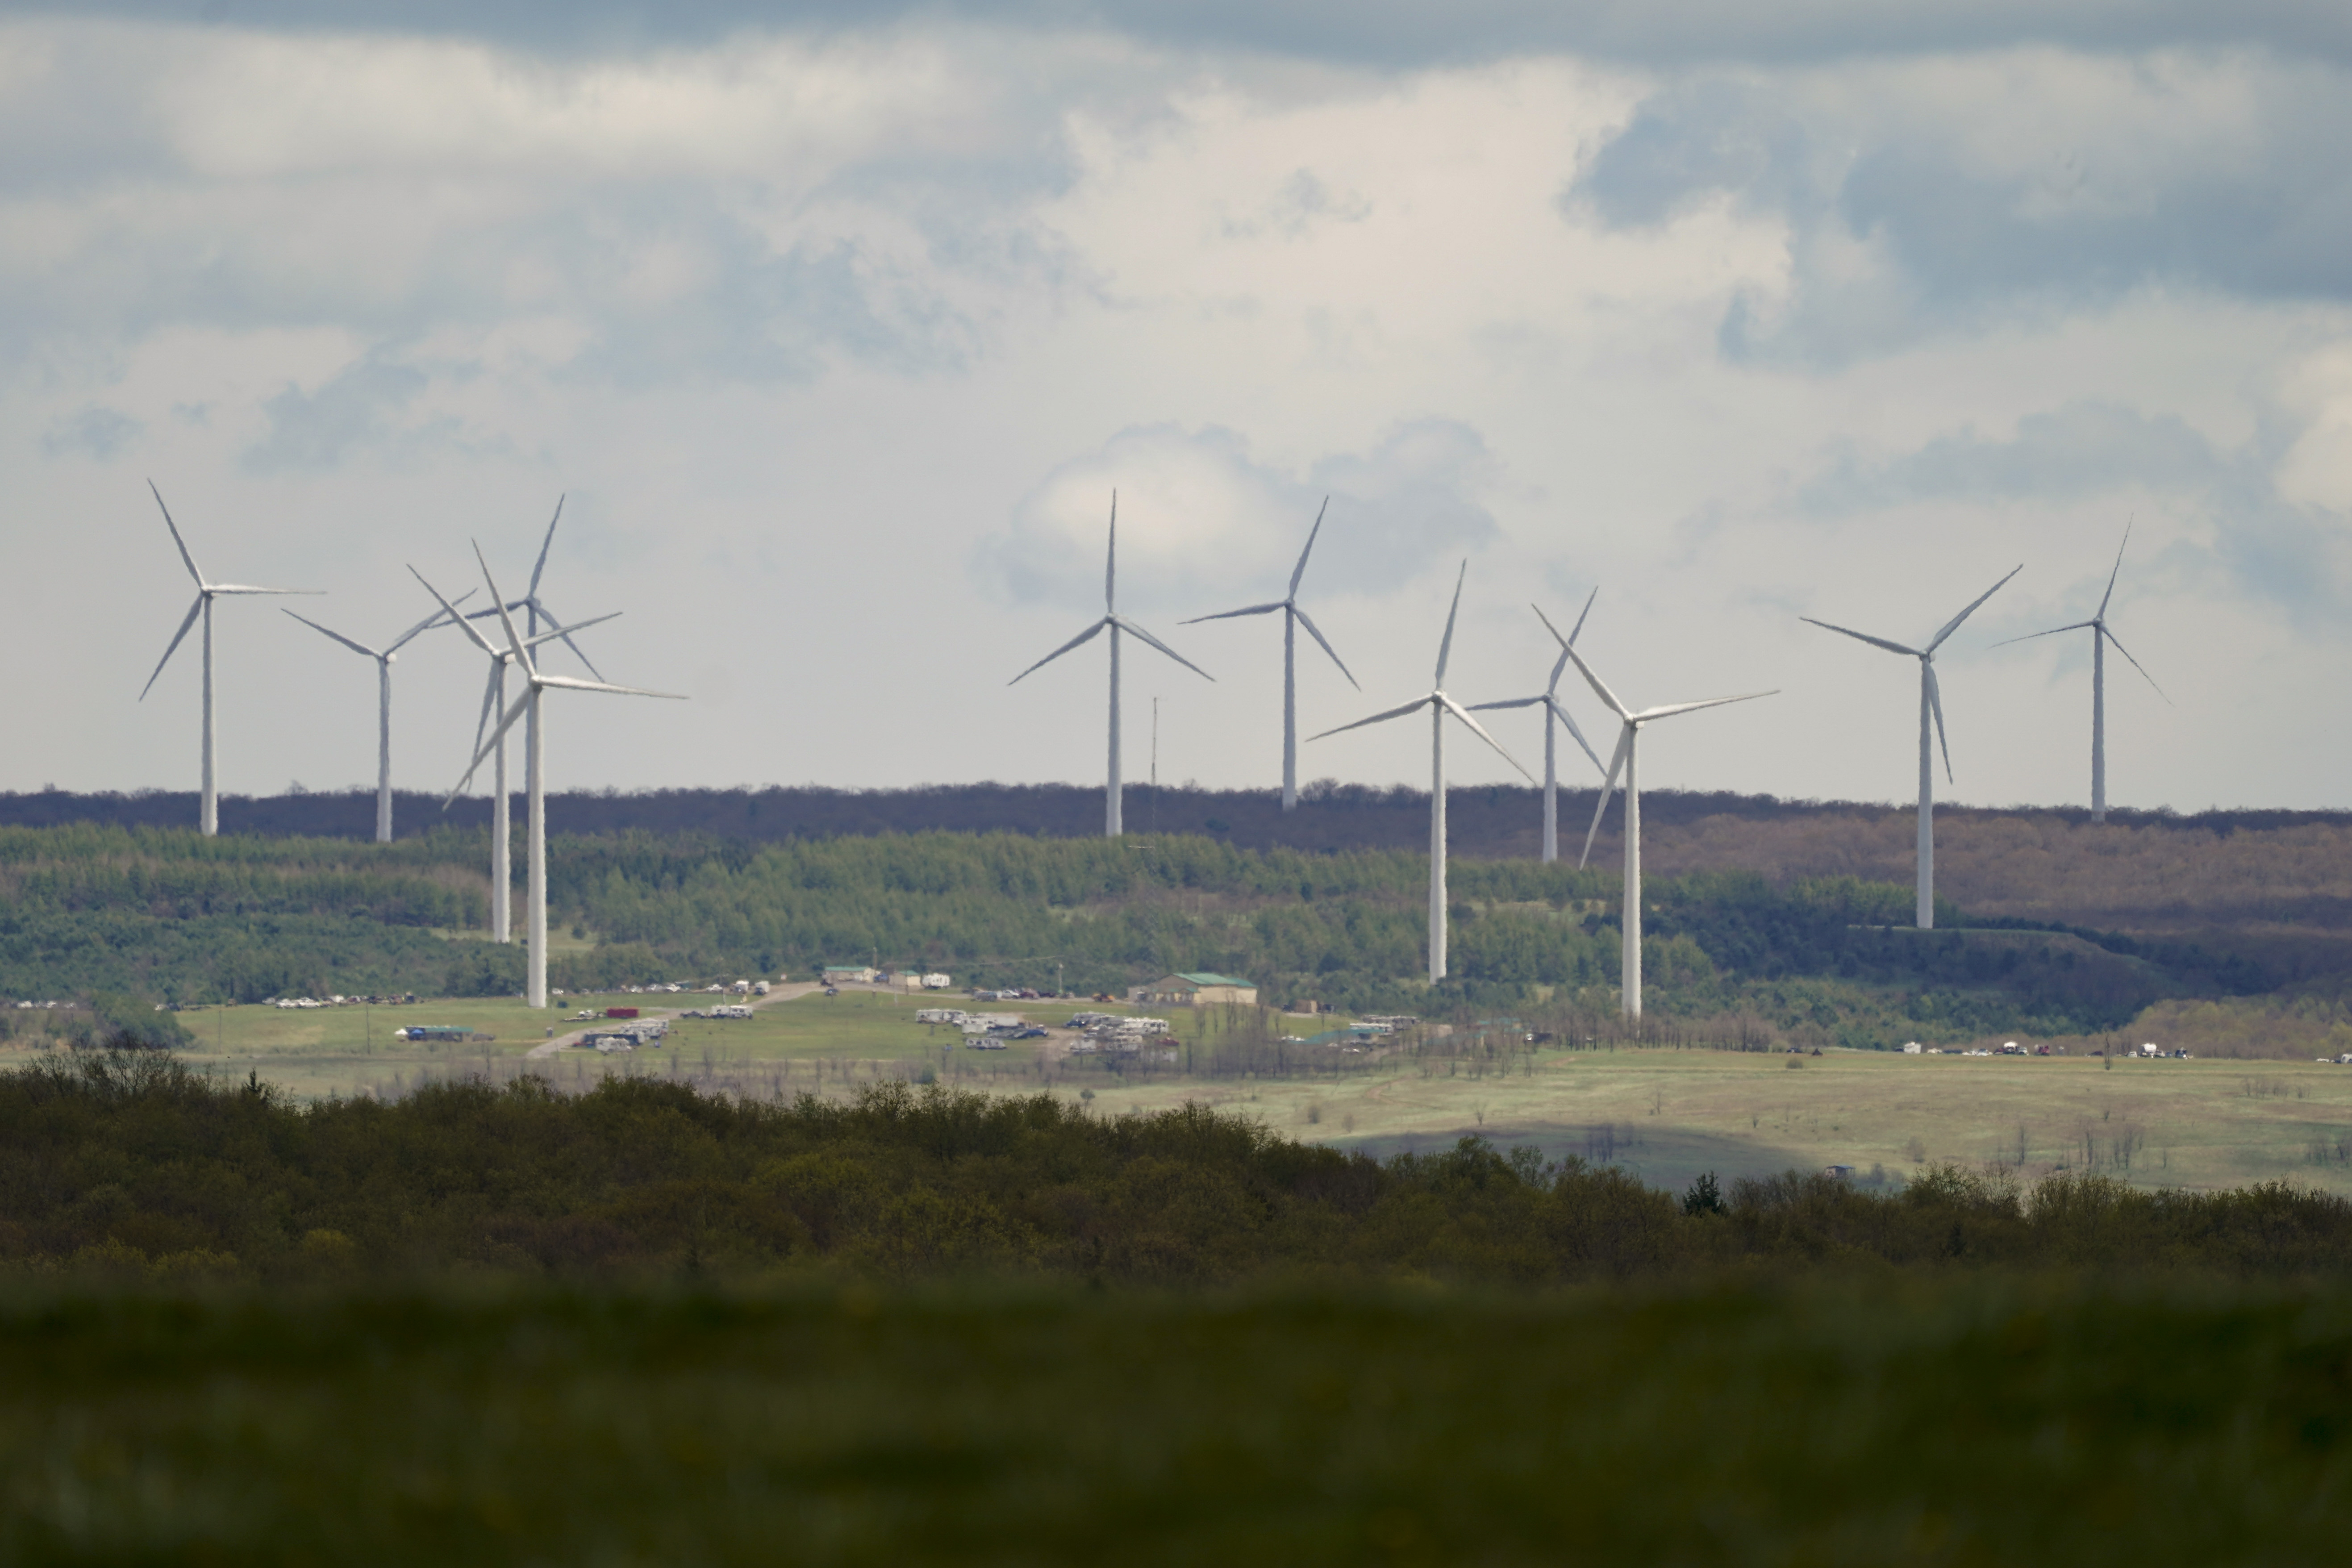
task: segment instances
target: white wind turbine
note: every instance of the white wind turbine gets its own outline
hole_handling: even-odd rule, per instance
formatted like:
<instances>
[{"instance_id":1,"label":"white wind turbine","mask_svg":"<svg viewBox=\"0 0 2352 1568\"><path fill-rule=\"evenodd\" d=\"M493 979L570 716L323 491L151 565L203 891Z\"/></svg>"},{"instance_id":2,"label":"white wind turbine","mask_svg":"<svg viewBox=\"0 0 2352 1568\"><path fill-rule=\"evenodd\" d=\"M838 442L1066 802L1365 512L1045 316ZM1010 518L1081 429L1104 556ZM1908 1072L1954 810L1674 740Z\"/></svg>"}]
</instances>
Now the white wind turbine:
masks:
<instances>
[{"instance_id":1,"label":"white wind turbine","mask_svg":"<svg viewBox=\"0 0 2352 1568\"><path fill-rule=\"evenodd\" d=\"M224 595L317 595L323 591L284 589L207 582L197 567L152 479L149 484L182 557L198 589L197 597L141 694L142 700L201 614L203 621L203 685L200 811L200 833L209 836L217 834L216 736L213 671L213 599Z\"/></svg>"},{"instance_id":2,"label":"white wind turbine","mask_svg":"<svg viewBox=\"0 0 2352 1568\"><path fill-rule=\"evenodd\" d=\"M2110 641L2167 702L2170 701L2146 669L2131 656L2105 623L2105 615L2112 597L2131 529L2128 524L2099 608L2091 619L2017 638L2007 639L1996 647L2074 630L2090 629L2094 632L2091 821L2102 824L2105 818L2105 774L2104 678L2104 647Z\"/></svg>"},{"instance_id":3,"label":"white wind turbine","mask_svg":"<svg viewBox=\"0 0 2352 1568\"><path fill-rule=\"evenodd\" d=\"M1427 707L1433 725L1428 959L1429 979L1433 984L1447 976L1446 837L1446 804L1443 743L1444 717L1451 712L1533 784L1533 778L1465 709L1444 691L1444 686L1467 560L1457 574L1457 584L1439 651L1432 691L1406 704L1310 737L1310 741L1412 714Z\"/></svg>"},{"instance_id":4,"label":"white wind turbine","mask_svg":"<svg viewBox=\"0 0 2352 1568\"><path fill-rule=\"evenodd\" d=\"M404 644L446 619L439 611L415 625L383 650L372 648L288 609L284 613L336 642L376 661L379 676L379 764L375 841L387 844L393 839L393 800L391 778L391 668L398 651ZM457 600L457 604L471 596L471 590Z\"/></svg>"},{"instance_id":5,"label":"white wind turbine","mask_svg":"<svg viewBox=\"0 0 2352 1568\"><path fill-rule=\"evenodd\" d=\"M1324 517L1321 509L1295 569L1284 600L1201 617L1181 624L1190 625L1218 619L1256 616L1279 611L1284 612L1284 741L1281 809L1286 813L1297 805L1297 722L1295 677L1295 641L1297 626L1303 626L1358 691L1361 689L1324 636L1296 601L1299 584Z\"/></svg>"},{"instance_id":6,"label":"white wind turbine","mask_svg":"<svg viewBox=\"0 0 2352 1568\"><path fill-rule=\"evenodd\" d=\"M1562 637L1545 617L1545 625L1560 643L1564 657L1573 661L1598 697L1621 720L1621 733L1598 800L1579 867L1586 863L1622 767L1625 780L1622 912L1621 918L1621 991L1625 1016L1641 1016L1643 910L1641 886L1638 741L1642 727L1649 722L1689 712L1776 694L1767 691L1658 706L1636 711L1628 709L1573 649L1570 638Z\"/></svg>"},{"instance_id":7,"label":"white wind turbine","mask_svg":"<svg viewBox=\"0 0 2352 1568\"><path fill-rule=\"evenodd\" d=\"M523 674L527 689L505 713L489 741L478 750L467 772L444 802L444 810L463 791L489 752L526 712L533 717L527 731L529 797L528 831L528 939L526 1001L534 1009L547 1005L547 895L544 777L543 756L546 726L539 711L543 692L551 688L684 700L683 694L672 694L550 675L539 669L530 655L530 642L518 631L477 544L476 551L505 638L507 658ZM412 566L411 572L485 654L496 658L500 652Z\"/></svg>"},{"instance_id":8,"label":"white wind turbine","mask_svg":"<svg viewBox=\"0 0 2352 1568\"><path fill-rule=\"evenodd\" d=\"M492 898L491 937L498 943L510 942L511 858L510 844L511 807L505 741L499 740L493 757L494 805L490 815L490 877L497 895ZM557 619L540 598L538 591L566 497L560 497L523 596L505 604L506 610L526 615L527 642L533 648L560 637L598 680L602 675L576 643L571 641L570 633L613 617L604 616L566 626ZM492 655L482 721L478 722L478 747L489 713L505 710L505 674L511 658L503 649ZM467 619L488 619L499 614L496 607L471 613ZM526 757L530 757L529 731L536 721L535 713L526 717ZM553 630L541 636L538 626L543 616Z\"/></svg>"},{"instance_id":9,"label":"white wind turbine","mask_svg":"<svg viewBox=\"0 0 2352 1568\"><path fill-rule=\"evenodd\" d=\"M1539 705L1546 710L1541 860L1547 864L1558 859L1557 810L1556 723L1564 725L1598 770L1605 774L1606 769L1570 713L1557 698L1557 688L1570 659L1565 647L1552 668L1545 693L1528 697L1471 705L1472 711L1512 709ZM1566 641L1571 645L1580 633L1598 592L1596 585Z\"/></svg>"},{"instance_id":10,"label":"white wind turbine","mask_svg":"<svg viewBox=\"0 0 2352 1568\"><path fill-rule=\"evenodd\" d=\"M1922 930L1933 928L1933 795L1930 723L1943 752L1948 783L1953 778L1940 704L1939 689L1933 665L1935 652L1968 617L2021 569L2021 563L1952 618L1920 649L1808 617L1800 619L1896 654L1918 658L1921 670L1916 924Z\"/></svg>"},{"instance_id":11,"label":"white wind turbine","mask_svg":"<svg viewBox=\"0 0 2352 1568\"><path fill-rule=\"evenodd\" d=\"M491 910L491 941L501 944L511 942L511 902L510 814L505 742L501 738L492 750L496 805L491 814L491 879L494 891ZM480 749L492 715L503 711L506 674L512 662L512 651L502 648L492 654L482 710L478 721L476 746ZM624 612L614 612L525 638L527 647L534 648L562 638L569 644L569 634L616 618ZM496 616L494 611L476 612L470 619Z\"/></svg>"},{"instance_id":12,"label":"white wind turbine","mask_svg":"<svg viewBox=\"0 0 2352 1568\"><path fill-rule=\"evenodd\" d=\"M1117 614L1115 603L1116 540L1116 493L1112 498L1106 578L1106 615L1087 629L1017 675L1007 685L1016 684L1036 669L1087 642L1105 630L1109 630L1108 756L1106 806L1106 836L1118 837L1123 833L1120 710L1120 635L1125 631L1207 679L1213 679L1139 626Z\"/></svg>"}]
</instances>

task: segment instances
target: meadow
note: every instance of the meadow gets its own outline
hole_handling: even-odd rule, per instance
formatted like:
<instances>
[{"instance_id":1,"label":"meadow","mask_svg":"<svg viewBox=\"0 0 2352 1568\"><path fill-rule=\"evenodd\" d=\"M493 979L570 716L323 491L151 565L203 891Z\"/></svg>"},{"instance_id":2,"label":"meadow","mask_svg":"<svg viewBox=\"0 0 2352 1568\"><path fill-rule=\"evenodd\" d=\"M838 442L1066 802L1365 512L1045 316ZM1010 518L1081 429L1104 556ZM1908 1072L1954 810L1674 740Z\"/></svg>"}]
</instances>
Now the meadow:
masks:
<instances>
[{"instance_id":1,"label":"meadow","mask_svg":"<svg viewBox=\"0 0 2352 1568\"><path fill-rule=\"evenodd\" d=\"M1051 1091L1111 1116L1197 1103L1249 1115L1289 1138L1379 1155L1441 1148L1467 1134L1620 1167L1654 1185L1679 1192L1703 1171L1727 1180L1847 1163L1864 1183L1900 1183L1941 1162L2007 1170L2031 1180L2065 1171L2102 1173L2137 1185L2214 1189L2281 1179L2352 1196L2352 1068L2306 1061L2108 1058L2091 1055L2114 1040L2061 1037L2052 1057L1916 1056L1827 1047L1819 1056L1622 1042L1517 1047L1502 1030L1355 1055L1323 1047L1291 1049L1277 1072L1249 1015L1176 1008L1168 1017L1187 1055L1159 1067L1066 1054L1073 1009L1134 1010L1080 1002L968 1004L1049 1025L1051 1037L981 1053L963 1047L959 1030L915 1023L915 1009L944 999L849 989L769 1002L747 1020L675 1020L665 1049L610 1057L573 1047L527 1059L530 1049L577 1027L572 1012L620 1003L687 1008L717 1000L696 995L568 997L541 1013L510 1000L456 999L374 1010L233 1007L181 1015L196 1041L180 1058L225 1081L254 1074L298 1099L407 1093L430 1083L535 1076L569 1093L612 1077L656 1079L764 1099L849 1095L875 1082L926 1079L1000 1095ZM466 1046L394 1043L389 1031L407 1022L457 1024L497 1037ZM1251 1071L1200 1071L1230 1037L1260 1040ZM1297 1039L1332 1020L1275 1016L1267 1024ZM0 1065L43 1058L21 1040L0 1048Z\"/></svg>"}]
</instances>

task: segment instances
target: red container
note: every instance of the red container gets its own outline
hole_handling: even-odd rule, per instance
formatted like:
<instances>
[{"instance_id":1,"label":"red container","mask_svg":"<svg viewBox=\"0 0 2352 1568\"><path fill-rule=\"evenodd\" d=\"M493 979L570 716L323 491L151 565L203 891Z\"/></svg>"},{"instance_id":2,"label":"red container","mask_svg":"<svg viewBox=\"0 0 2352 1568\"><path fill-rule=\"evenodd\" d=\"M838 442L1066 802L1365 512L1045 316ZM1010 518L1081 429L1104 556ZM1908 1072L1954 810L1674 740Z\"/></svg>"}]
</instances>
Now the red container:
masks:
<instances>
[{"instance_id":1,"label":"red container","mask_svg":"<svg viewBox=\"0 0 2352 1568\"><path fill-rule=\"evenodd\" d=\"M604 1012L604 1016L613 1019L626 1019L638 1017L640 1014L639 1008L633 1006L625 1007L608 1007Z\"/></svg>"}]
</instances>

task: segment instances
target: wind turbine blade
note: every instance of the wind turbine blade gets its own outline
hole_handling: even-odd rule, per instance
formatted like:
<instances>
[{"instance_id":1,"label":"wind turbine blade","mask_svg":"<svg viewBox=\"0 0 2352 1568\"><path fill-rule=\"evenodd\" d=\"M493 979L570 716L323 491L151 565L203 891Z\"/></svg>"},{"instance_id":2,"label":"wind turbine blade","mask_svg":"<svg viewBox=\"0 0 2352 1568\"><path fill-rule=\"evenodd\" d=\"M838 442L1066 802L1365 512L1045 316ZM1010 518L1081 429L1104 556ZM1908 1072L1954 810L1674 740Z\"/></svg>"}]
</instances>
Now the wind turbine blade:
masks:
<instances>
[{"instance_id":1,"label":"wind turbine blade","mask_svg":"<svg viewBox=\"0 0 2352 1568\"><path fill-rule=\"evenodd\" d=\"M2125 551L2127 546L2133 521L2127 521L2126 531L2119 548L2109 583L2094 619L2103 621L2116 585Z\"/></svg>"},{"instance_id":2,"label":"wind turbine blade","mask_svg":"<svg viewBox=\"0 0 2352 1568\"><path fill-rule=\"evenodd\" d=\"M527 601L536 599L540 584L551 545L552 538L559 521L565 497L561 494L530 577L525 597Z\"/></svg>"},{"instance_id":3,"label":"wind turbine blade","mask_svg":"<svg viewBox=\"0 0 2352 1568\"><path fill-rule=\"evenodd\" d=\"M1232 618L1266 614L1285 608L1285 602L1278 601L1231 611L1192 618L1179 623L1182 625L1190 625L1223 618Z\"/></svg>"},{"instance_id":4,"label":"wind turbine blade","mask_svg":"<svg viewBox=\"0 0 2352 1568\"><path fill-rule=\"evenodd\" d=\"M628 687L600 681L585 681L572 678L541 675L536 678L535 684L541 688L554 688L565 689L644 696L671 700L690 700L687 695Z\"/></svg>"},{"instance_id":5,"label":"wind turbine blade","mask_svg":"<svg viewBox=\"0 0 2352 1568\"><path fill-rule=\"evenodd\" d=\"M1139 626L1122 617L1112 617L1119 627L1177 662L1213 681L1213 678Z\"/></svg>"},{"instance_id":6,"label":"wind turbine blade","mask_svg":"<svg viewBox=\"0 0 2352 1568\"><path fill-rule=\"evenodd\" d=\"M1940 702L1939 684L1931 661L1922 660L1922 668L1935 722L1937 739L1947 768L1948 783L1956 783L1948 754L1948 745Z\"/></svg>"},{"instance_id":7,"label":"wind turbine blade","mask_svg":"<svg viewBox=\"0 0 2352 1568\"><path fill-rule=\"evenodd\" d=\"M1409 703L1334 729L1308 737L1309 742L1353 730L1369 726L1418 712L1431 702L1432 698L1424 697Z\"/></svg>"},{"instance_id":8,"label":"wind turbine blade","mask_svg":"<svg viewBox=\"0 0 2352 1568\"><path fill-rule=\"evenodd\" d=\"M285 614L351 649L371 658L380 658L383 657L376 651L289 610L280 610Z\"/></svg>"},{"instance_id":9,"label":"wind turbine blade","mask_svg":"<svg viewBox=\"0 0 2352 1568\"><path fill-rule=\"evenodd\" d=\"M477 735L477 752L480 752L483 745L483 736L490 717L495 712L499 674L503 667L502 662L495 660L489 666L483 703L478 721Z\"/></svg>"},{"instance_id":10,"label":"wind turbine blade","mask_svg":"<svg viewBox=\"0 0 2352 1568\"><path fill-rule=\"evenodd\" d=\"M1458 606L1464 580L1466 575L1466 557L1457 574L1457 584L1442 641L1433 688L1442 689L1446 668L1450 658L1450 648L1458 614Z\"/></svg>"},{"instance_id":11,"label":"wind turbine blade","mask_svg":"<svg viewBox=\"0 0 2352 1568\"><path fill-rule=\"evenodd\" d=\"M1545 703L1547 700L1543 695L1468 705L1471 711L1479 711L1515 709Z\"/></svg>"},{"instance_id":12,"label":"wind turbine blade","mask_svg":"<svg viewBox=\"0 0 2352 1568\"><path fill-rule=\"evenodd\" d=\"M442 606L450 620L459 626L482 651L494 658L502 658L502 652L486 638L468 618L459 615L454 605L412 565L408 569Z\"/></svg>"},{"instance_id":13,"label":"wind turbine blade","mask_svg":"<svg viewBox=\"0 0 2352 1568\"><path fill-rule=\"evenodd\" d=\"M1293 604L1290 607L1290 611L1314 639L1333 660L1343 675L1349 680L1352 687L1360 691L1360 686L1332 647L1304 610Z\"/></svg>"},{"instance_id":14,"label":"wind turbine blade","mask_svg":"<svg viewBox=\"0 0 2352 1568\"><path fill-rule=\"evenodd\" d=\"M432 628L442 622L446 616L437 611L412 627L391 645L386 653L395 653L408 642L425 631ZM454 603L461 605L471 596L474 590L469 589Z\"/></svg>"},{"instance_id":15,"label":"wind turbine blade","mask_svg":"<svg viewBox=\"0 0 2352 1568\"><path fill-rule=\"evenodd\" d=\"M1440 693L1435 698L1443 707L1468 727L1533 784L1537 782L1534 776L1523 766L1460 704L1449 696Z\"/></svg>"},{"instance_id":16,"label":"wind turbine blade","mask_svg":"<svg viewBox=\"0 0 2352 1568\"><path fill-rule=\"evenodd\" d=\"M174 542L188 570L200 590L205 587L205 581L184 541L176 530L176 526L152 479L149 481L152 492L157 500Z\"/></svg>"},{"instance_id":17,"label":"wind turbine blade","mask_svg":"<svg viewBox=\"0 0 2352 1568\"><path fill-rule=\"evenodd\" d=\"M2098 623L2092 621L2086 621L2000 641L1990 646L2000 647L2069 631L2089 628L2095 628Z\"/></svg>"},{"instance_id":18,"label":"wind turbine blade","mask_svg":"<svg viewBox=\"0 0 2352 1568\"><path fill-rule=\"evenodd\" d=\"M1924 651L1931 654L1979 606L2023 568L2021 563L1945 626L1928 644Z\"/></svg>"},{"instance_id":19,"label":"wind turbine blade","mask_svg":"<svg viewBox=\"0 0 2352 1568\"><path fill-rule=\"evenodd\" d=\"M1306 566L1328 509L1329 497L1326 495L1317 518L1290 580L1287 593L1289 598L1295 599Z\"/></svg>"},{"instance_id":20,"label":"wind turbine blade","mask_svg":"<svg viewBox=\"0 0 2352 1568\"><path fill-rule=\"evenodd\" d=\"M1117 495L1114 489L1111 499L1106 574L1106 603L1107 614L1115 615L1116 525Z\"/></svg>"},{"instance_id":21,"label":"wind turbine blade","mask_svg":"<svg viewBox=\"0 0 2352 1568\"><path fill-rule=\"evenodd\" d=\"M474 542L474 549L493 600L499 609L499 618L508 641L512 658L528 679L536 682L538 679L535 664L513 622L478 542Z\"/></svg>"},{"instance_id":22,"label":"wind turbine blade","mask_svg":"<svg viewBox=\"0 0 2352 1568\"><path fill-rule=\"evenodd\" d=\"M526 646L535 648L546 643L561 638L568 638L568 634L617 618L625 612L612 612L605 615L567 626L556 626L547 632L528 639ZM541 614L546 613L542 605ZM600 672L596 678L602 679Z\"/></svg>"},{"instance_id":23,"label":"wind turbine blade","mask_svg":"<svg viewBox=\"0 0 2352 1568\"><path fill-rule=\"evenodd\" d=\"M1591 847L1607 805L1616 786L1617 778L1623 763L1628 744L1633 732L1632 724L1622 725L1620 740L1605 773L1604 782L1596 803L1596 808L1580 859L1580 869L1588 864Z\"/></svg>"},{"instance_id":24,"label":"wind turbine blade","mask_svg":"<svg viewBox=\"0 0 2352 1568\"><path fill-rule=\"evenodd\" d=\"M1561 641L1563 649L1606 706L1622 720L1630 721L1632 714L1626 707L1590 668L1564 637Z\"/></svg>"},{"instance_id":25,"label":"wind turbine blade","mask_svg":"<svg viewBox=\"0 0 2352 1568\"><path fill-rule=\"evenodd\" d=\"M442 808L445 812L467 785L494 749L526 710L533 696L532 689L527 688L509 707L496 729L481 744L464 775L445 798Z\"/></svg>"},{"instance_id":26,"label":"wind turbine blade","mask_svg":"<svg viewBox=\"0 0 2352 1568\"><path fill-rule=\"evenodd\" d=\"M564 641L565 645L582 662L594 679L603 680L601 672L580 647L571 639L567 633L578 627L562 627L557 634ZM525 602L552 626L561 626L562 623L541 600L534 596ZM527 641L526 647L537 647L544 638L534 638Z\"/></svg>"},{"instance_id":27,"label":"wind turbine blade","mask_svg":"<svg viewBox=\"0 0 2352 1568\"><path fill-rule=\"evenodd\" d=\"M1547 695L1556 692L1558 681L1570 660L1569 648L1577 632L1580 632L1583 619L1580 615L1576 629L1567 637L1562 637L1539 608L1530 604L1540 621L1560 644L1561 653L1552 670L1547 689ZM1591 603L1590 597L1586 609L1588 613Z\"/></svg>"},{"instance_id":28,"label":"wind turbine blade","mask_svg":"<svg viewBox=\"0 0 2352 1568\"><path fill-rule=\"evenodd\" d=\"M2134 657L2130 655L2112 631L2102 626L2097 629L2133 666L2169 705L2171 700L2163 692L2161 688Z\"/></svg>"},{"instance_id":29,"label":"wind turbine blade","mask_svg":"<svg viewBox=\"0 0 2352 1568\"><path fill-rule=\"evenodd\" d=\"M205 603L205 596L200 593L146 684L142 689L139 700L142 700L202 612Z\"/></svg>"},{"instance_id":30,"label":"wind turbine blade","mask_svg":"<svg viewBox=\"0 0 2352 1568\"><path fill-rule=\"evenodd\" d=\"M1568 710L1554 699L1547 697L1545 700L1549 712L1565 725L1571 736L1592 762L1598 771L1606 772L1604 765Z\"/></svg>"},{"instance_id":31,"label":"wind turbine blade","mask_svg":"<svg viewBox=\"0 0 2352 1568\"><path fill-rule=\"evenodd\" d=\"M215 595L274 595L295 596L324 596L325 590L303 590L245 584L223 584L211 585L207 591Z\"/></svg>"},{"instance_id":32,"label":"wind turbine blade","mask_svg":"<svg viewBox=\"0 0 2352 1568\"><path fill-rule=\"evenodd\" d=\"M1657 707L1632 716L1638 721L1645 722L1710 708L1758 699L1764 696L1778 694L1778 688L1771 690Z\"/></svg>"},{"instance_id":33,"label":"wind turbine blade","mask_svg":"<svg viewBox=\"0 0 2352 1568\"><path fill-rule=\"evenodd\" d=\"M1921 650L1807 616L1800 616L1801 621L1850 637L1891 652L1916 658L1920 656Z\"/></svg>"},{"instance_id":34,"label":"wind turbine blade","mask_svg":"<svg viewBox=\"0 0 2352 1568\"><path fill-rule=\"evenodd\" d=\"M1028 674L1092 639L1107 626L1112 624L1112 618L1108 616L1094 624L1086 631L1034 663L1008 681L1007 685L1016 684Z\"/></svg>"},{"instance_id":35,"label":"wind turbine blade","mask_svg":"<svg viewBox=\"0 0 2352 1568\"><path fill-rule=\"evenodd\" d=\"M1587 604L1580 612L1575 626L1571 630L1567 640L1571 644L1580 634L1591 607L1597 597L1597 584L1588 596Z\"/></svg>"}]
</instances>

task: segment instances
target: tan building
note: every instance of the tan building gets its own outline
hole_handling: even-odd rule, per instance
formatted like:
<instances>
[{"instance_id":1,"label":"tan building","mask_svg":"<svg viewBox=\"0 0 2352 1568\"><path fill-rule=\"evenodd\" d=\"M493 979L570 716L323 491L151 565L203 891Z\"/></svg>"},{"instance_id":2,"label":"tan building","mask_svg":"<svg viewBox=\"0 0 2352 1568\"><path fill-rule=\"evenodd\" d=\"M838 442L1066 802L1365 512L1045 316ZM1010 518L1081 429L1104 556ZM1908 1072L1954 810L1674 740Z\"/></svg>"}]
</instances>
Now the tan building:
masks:
<instances>
[{"instance_id":1,"label":"tan building","mask_svg":"<svg viewBox=\"0 0 2352 1568\"><path fill-rule=\"evenodd\" d=\"M1259 992L1254 982L1212 973L1183 973L1172 974L1133 992L1132 1000L1139 1005L1185 1006L1229 1003L1255 1006Z\"/></svg>"}]
</instances>

